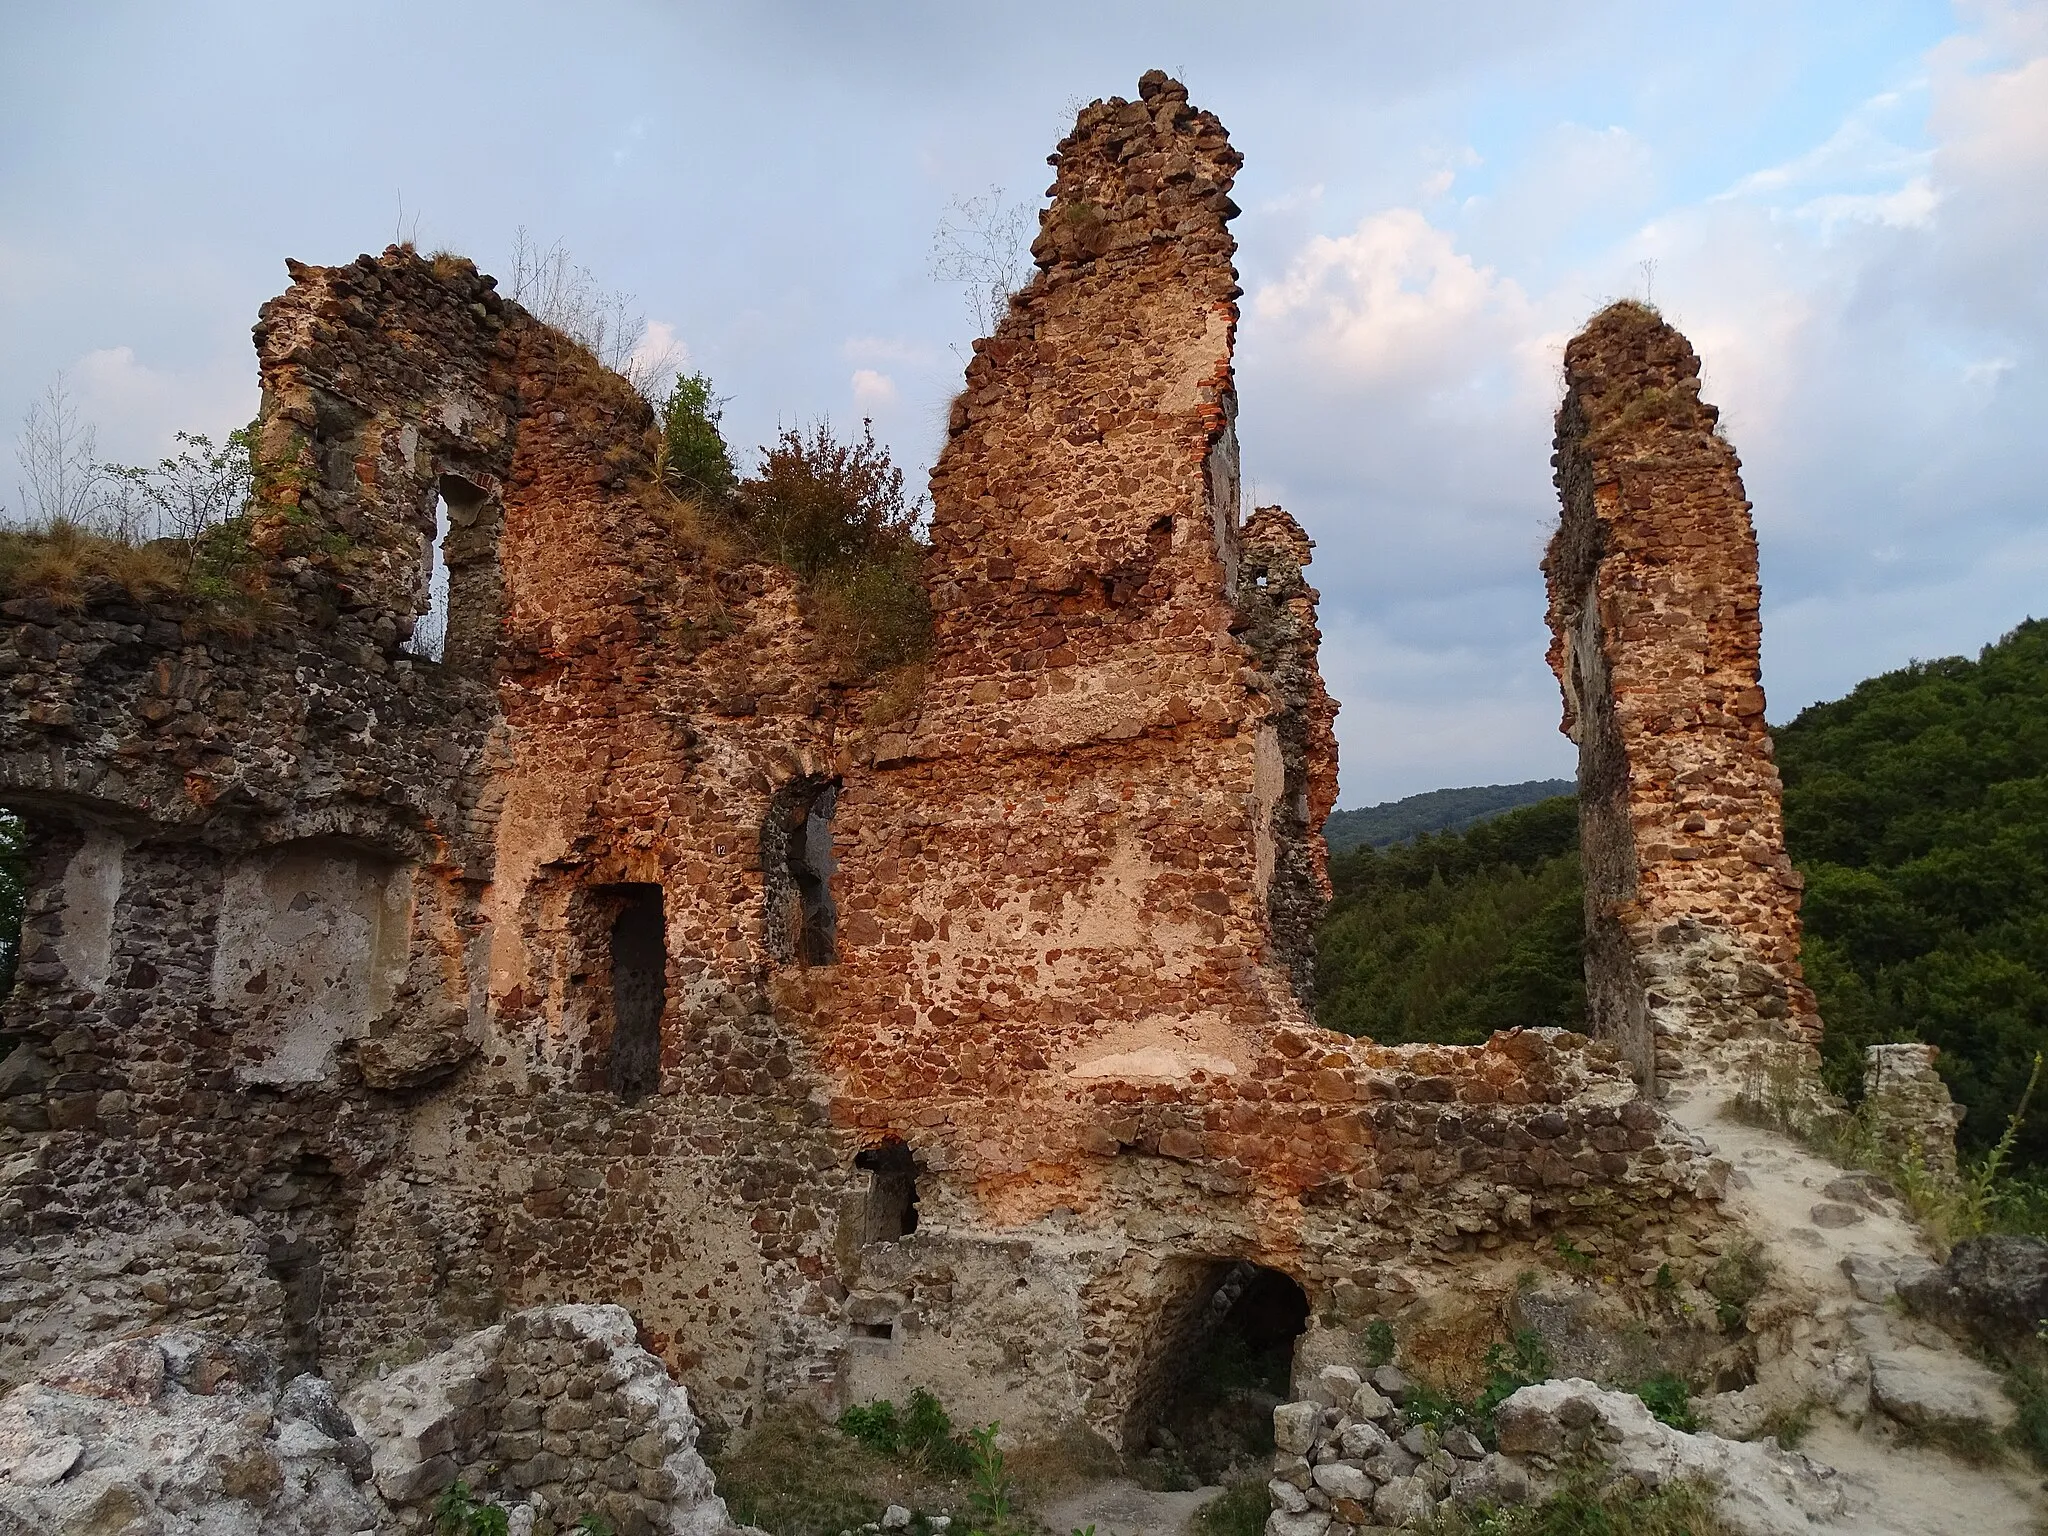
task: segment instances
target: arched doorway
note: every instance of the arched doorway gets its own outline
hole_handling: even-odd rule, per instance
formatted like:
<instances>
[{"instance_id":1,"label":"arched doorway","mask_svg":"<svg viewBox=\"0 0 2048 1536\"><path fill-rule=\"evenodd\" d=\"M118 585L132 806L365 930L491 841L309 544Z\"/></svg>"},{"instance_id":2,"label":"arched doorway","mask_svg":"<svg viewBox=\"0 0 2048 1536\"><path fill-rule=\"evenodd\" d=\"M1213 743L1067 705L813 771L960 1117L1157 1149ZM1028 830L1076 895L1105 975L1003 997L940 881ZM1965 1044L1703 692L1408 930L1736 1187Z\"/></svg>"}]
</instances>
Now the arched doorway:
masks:
<instances>
[{"instance_id":1,"label":"arched doorway","mask_svg":"<svg viewBox=\"0 0 2048 1536\"><path fill-rule=\"evenodd\" d=\"M1179 1301L1164 1310L1160 1328L1154 1333L1148 1365L1127 1416L1123 1443L1128 1454L1153 1461L1162 1480L1194 1487L1265 1473L1272 1453L1272 1409L1288 1399L1295 1346L1309 1320L1310 1306L1303 1288L1286 1273L1246 1261L1199 1261Z\"/></svg>"}]
</instances>

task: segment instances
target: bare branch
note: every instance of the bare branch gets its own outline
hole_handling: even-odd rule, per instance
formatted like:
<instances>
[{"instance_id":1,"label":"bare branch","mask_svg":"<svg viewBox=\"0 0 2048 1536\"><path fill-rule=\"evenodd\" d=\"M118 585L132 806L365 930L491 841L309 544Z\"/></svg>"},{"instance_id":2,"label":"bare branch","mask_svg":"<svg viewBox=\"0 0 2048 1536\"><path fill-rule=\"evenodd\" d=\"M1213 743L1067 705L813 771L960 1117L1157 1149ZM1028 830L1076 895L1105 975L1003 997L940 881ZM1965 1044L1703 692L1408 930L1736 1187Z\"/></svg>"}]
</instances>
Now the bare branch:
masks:
<instances>
[{"instance_id":1,"label":"bare branch","mask_svg":"<svg viewBox=\"0 0 2048 1536\"><path fill-rule=\"evenodd\" d=\"M1028 204L1007 202L1003 188L992 186L986 195L953 199L939 220L931 247L929 272L936 280L959 284L977 335L992 336L1006 311L1011 296L1025 285L1033 271L1029 249L1034 217Z\"/></svg>"},{"instance_id":2,"label":"bare branch","mask_svg":"<svg viewBox=\"0 0 2048 1536\"><path fill-rule=\"evenodd\" d=\"M17 484L22 516L32 525L45 526L60 523L90 525L101 497L101 471L96 459L96 428L82 420L60 372L25 416L16 453L24 479Z\"/></svg>"}]
</instances>

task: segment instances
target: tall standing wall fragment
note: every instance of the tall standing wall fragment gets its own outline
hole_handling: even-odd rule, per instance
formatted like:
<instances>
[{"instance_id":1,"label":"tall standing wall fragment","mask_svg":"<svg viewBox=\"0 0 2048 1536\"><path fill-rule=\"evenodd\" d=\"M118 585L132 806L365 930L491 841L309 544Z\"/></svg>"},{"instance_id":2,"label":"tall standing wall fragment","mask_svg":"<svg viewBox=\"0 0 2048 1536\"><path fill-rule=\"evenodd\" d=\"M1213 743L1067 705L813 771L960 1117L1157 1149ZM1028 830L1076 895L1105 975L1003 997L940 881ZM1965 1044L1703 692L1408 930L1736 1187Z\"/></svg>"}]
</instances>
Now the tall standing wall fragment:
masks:
<instances>
[{"instance_id":1,"label":"tall standing wall fragment","mask_svg":"<svg viewBox=\"0 0 2048 1536\"><path fill-rule=\"evenodd\" d=\"M1564 692L1564 730L1578 745L1586 908L1588 1005L1594 1034L1618 1044L1645 1084L1716 1039L1781 1035L1816 1044L1821 1026L1798 962L1800 879L1785 853L1780 798L1759 673L1759 586L1756 542L1734 449L1715 431L1718 411L1700 400L1700 361L1685 338L1645 306L1623 302L1602 311L1566 349L1566 396L1557 416L1555 468L1563 517L1544 560L1553 638L1548 658Z\"/></svg>"}]
</instances>

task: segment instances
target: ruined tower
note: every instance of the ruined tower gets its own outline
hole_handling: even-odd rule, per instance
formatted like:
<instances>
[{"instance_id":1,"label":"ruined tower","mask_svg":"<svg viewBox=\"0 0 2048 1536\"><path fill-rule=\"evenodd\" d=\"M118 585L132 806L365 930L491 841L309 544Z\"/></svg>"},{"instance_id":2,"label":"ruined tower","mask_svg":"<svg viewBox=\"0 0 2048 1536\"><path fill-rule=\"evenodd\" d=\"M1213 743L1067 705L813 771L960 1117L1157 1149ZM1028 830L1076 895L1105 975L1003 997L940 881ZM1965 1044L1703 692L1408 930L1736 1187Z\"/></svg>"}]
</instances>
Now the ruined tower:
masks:
<instances>
[{"instance_id":1,"label":"ruined tower","mask_svg":"<svg viewBox=\"0 0 2048 1536\"><path fill-rule=\"evenodd\" d=\"M1685 338L1645 306L1624 301L1601 311L1565 351L1566 394L1557 416L1555 469L1563 516L1544 560L1553 637L1548 658L1564 692L1564 730L1577 744L1587 927L1588 1004L1593 1032L1620 1045L1647 1088L1684 1057L1727 1038L1781 1035L1813 1045L1821 1027L1799 964L1800 877L1785 854L1778 777L1763 713L1757 547L1734 448L1716 431L1717 410L1700 399L1700 362Z\"/></svg>"}]
</instances>

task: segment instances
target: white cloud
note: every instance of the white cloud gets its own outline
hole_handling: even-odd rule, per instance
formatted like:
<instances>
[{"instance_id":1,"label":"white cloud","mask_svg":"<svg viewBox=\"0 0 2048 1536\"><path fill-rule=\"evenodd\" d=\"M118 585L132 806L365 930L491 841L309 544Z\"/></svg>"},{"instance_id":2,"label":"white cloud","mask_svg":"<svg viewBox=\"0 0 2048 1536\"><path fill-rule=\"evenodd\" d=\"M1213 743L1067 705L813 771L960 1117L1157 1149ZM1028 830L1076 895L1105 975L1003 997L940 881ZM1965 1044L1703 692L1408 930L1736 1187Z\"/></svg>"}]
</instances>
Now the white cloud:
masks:
<instances>
[{"instance_id":1,"label":"white cloud","mask_svg":"<svg viewBox=\"0 0 2048 1536\"><path fill-rule=\"evenodd\" d=\"M1348 236L1312 238L1281 279L1260 289L1253 300L1254 316L1318 363L1359 378L1389 379L1422 373L1447 378L1489 341L1525 327L1528 306L1518 286L1458 251L1451 236L1413 208L1397 208L1365 217Z\"/></svg>"},{"instance_id":2,"label":"white cloud","mask_svg":"<svg viewBox=\"0 0 2048 1536\"><path fill-rule=\"evenodd\" d=\"M654 321L648 323L639 341L631 351L625 371L628 377L641 382L650 394L659 396L672 378L690 365L690 350L670 322Z\"/></svg>"},{"instance_id":3,"label":"white cloud","mask_svg":"<svg viewBox=\"0 0 2048 1536\"><path fill-rule=\"evenodd\" d=\"M254 417L258 396L253 359L223 360L201 371L181 371L153 368L141 360L133 347L125 345L86 352L65 371L82 420L96 426L101 454L113 461L151 462L172 450L177 431L204 433L217 443Z\"/></svg>"},{"instance_id":4,"label":"white cloud","mask_svg":"<svg viewBox=\"0 0 2048 1536\"><path fill-rule=\"evenodd\" d=\"M2036 424L2048 407L2048 286L2041 277L2048 224L2048 33L1999 10L1977 36L1935 49L1921 81L1859 103L1811 149L1742 177L1717 197L1651 208L1560 265L1574 234L1542 211L1560 185L1591 177L1602 195L1578 206L1588 218L1655 188L1644 143L1618 130L1561 129L1481 203L1431 219L1412 206L1369 213L1347 235L1308 237L1250 299L1241 357L1249 463L1282 466L1293 509L1322 542L1314 574L1327 598L1325 663L1337 698L1347 805L1443 784L1535 776L1558 768L1555 685L1542 663L1540 551L1557 514L1547 459L1562 342L1602 301L1643 291L1639 262L1656 259L1655 299L1703 355L1706 388L1742 454L1763 550L1767 676L1774 720L1912 657L1973 649L2042 604L2041 484L2048 483L2048 446ZM1915 141L1922 107L1932 142Z\"/></svg>"},{"instance_id":5,"label":"white cloud","mask_svg":"<svg viewBox=\"0 0 2048 1536\"><path fill-rule=\"evenodd\" d=\"M849 337L842 344L841 353L848 361L888 363L913 367L927 367L948 361L950 356L938 346L912 338L886 336L865 335Z\"/></svg>"},{"instance_id":6,"label":"white cloud","mask_svg":"<svg viewBox=\"0 0 2048 1536\"><path fill-rule=\"evenodd\" d=\"M850 382L855 407L864 411L881 410L894 404L900 396L897 387L890 375L871 369L858 369L853 372Z\"/></svg>"}]
</instances>

